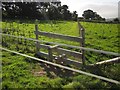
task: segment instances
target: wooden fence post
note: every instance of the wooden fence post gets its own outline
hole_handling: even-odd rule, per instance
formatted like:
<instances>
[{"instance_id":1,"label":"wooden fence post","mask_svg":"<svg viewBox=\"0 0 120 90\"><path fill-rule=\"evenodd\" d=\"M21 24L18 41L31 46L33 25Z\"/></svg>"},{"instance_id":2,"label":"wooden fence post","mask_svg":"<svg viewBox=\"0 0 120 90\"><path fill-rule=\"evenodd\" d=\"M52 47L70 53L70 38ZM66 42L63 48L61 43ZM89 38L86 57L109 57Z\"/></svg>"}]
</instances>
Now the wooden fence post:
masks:
<instances>
[{"instance_id":1,"label":"wooden fence post","mask_svg":"<svg viewBox=\"0 0 120 90\"><path fill-rule=\"evenodd\" d=\"M39 44L41 43L37 42L36 43L36 52L38 52L40 48ZM35 31L38 32L38 24L36 22L35 27ZM36 35L36 40L38 40L38 38L39 38L37 33L35 33Z\"/></svg>"},{"instance_id":2,"label":"wooden fence post","mask_svg":"<svg viewBox=\"0 0 120 90\"><path fill-rule=\"evenodd\" d=\"M81 25L78 19L78 24L80 37L82 37L82 42L80 43L81 45L81 47L85 47L85 31L83 27ZM83 50L81 50L82 56L82 62L84 66L85 64L85 51Z\"/></svg>"},{"instance_id":3,"label":"wooden fence post","mask_svg":"<svg viewBox=\"0 0 120 90\"><path fill-rule=\"evenodd\" d=\"M53 59L52 48L53 47L49 47L48 50L49 57L49 61L52 61Z\"/></svg>"},{"instance_id":4,"label":"wooden fence post","mask_svg":"<svg viewBox=\"0 0 120 90\"><path fill-rule=\"evenodd\" d=\"M54 45L56 46L49 46L48 51L49 56L49 60L52 61L54 59L53 56L53 50L55 50L56 49L57 51L58 45Z\"/></svg>"},{"instance_id":5,"label":"wooden fence post","mask_svg":"<svg viewBox=\"0 0 120 90\"><path fill-rule=\"evenodd\" d=\"M83 39L82 44L81 42L81 47L85 47L85 32L84 28L81 28L81 36ZM80 51L82 52L82 60L84 66L85 64L85 51L84 50Z\"/></svg>"}]
</instances>

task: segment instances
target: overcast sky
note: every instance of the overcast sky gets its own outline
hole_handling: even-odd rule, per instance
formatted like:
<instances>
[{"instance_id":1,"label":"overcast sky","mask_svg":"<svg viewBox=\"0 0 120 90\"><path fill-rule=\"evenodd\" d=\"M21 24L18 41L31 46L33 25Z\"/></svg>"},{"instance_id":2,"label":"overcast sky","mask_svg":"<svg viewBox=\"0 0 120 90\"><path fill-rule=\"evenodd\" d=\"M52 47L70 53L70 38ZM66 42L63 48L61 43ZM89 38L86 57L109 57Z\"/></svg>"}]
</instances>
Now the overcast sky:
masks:
<instances>
[{"instance_id":1,"label":"overcast sky","mask_svg":"<svg viewBox=\"0 0 120 90\"><path fill-rule=\"evenodd\" d=\"M118 4L119 0L59 0L62 2L62 6L63 4L67 4L69 6L69 10L71 11L75 11L76 10L78 12L79 16L82 16L83 11L89 9L90 9L96 12L100 15L105 18L113 18L118 17Z\"/></svg>"}]
</instances>

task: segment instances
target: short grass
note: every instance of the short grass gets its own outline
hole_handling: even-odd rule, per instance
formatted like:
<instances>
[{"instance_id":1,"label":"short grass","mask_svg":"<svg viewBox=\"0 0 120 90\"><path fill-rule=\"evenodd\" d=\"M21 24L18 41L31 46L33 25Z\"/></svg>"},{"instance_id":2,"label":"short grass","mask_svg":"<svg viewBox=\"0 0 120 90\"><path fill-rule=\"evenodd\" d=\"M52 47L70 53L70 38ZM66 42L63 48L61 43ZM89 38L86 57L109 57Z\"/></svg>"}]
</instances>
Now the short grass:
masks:
<instances>
[{"instance_id":1,"label":"short grass","mask_svg":"<svg viewBox=\"0 0 120 90\"><path fill-rule=\"evenodd\" d=\"M38 67L39 63L37 62L35 62L32 60L18 55L3 51L2 58L2 89L11 89L13 88L20 89L18 88L23 89L27 88L31 89L34 88L39 89L46 88L48 90L55 88L63 89L66 88L66 89L71 88L74 90L79 89L108 89L106 88L113 89L118 89L120 88L119 85L111 84L108 83L98 79L93 78L88 76L82 75L78 75L74 77L63 78L57 77L51 77L47 76L47 74L40 76L35 76L32 71L39 71L43 70L39 65ZM115 70L114 72L113 69L110 69L112 67L109 67L109 73L110 72L115 74L116 76L116 77L111 76L111 74L108 74L108 78L109 77L116 79L119 77L119 73L117 77L117 75ZM116 67L113 68L116 69Z\"/></svg>"},{"instance_id":2,"label":"short grass","mask_svg":"<svg viewBox=\"0 0 120 90\"><path fill-rule=\"evenodd\" d=\"M113 52L120 53L119 48L119 37L120 37L118 33L118 25L120 24L111 24L95 23L85 22L81 22L81 23L85 29L85 47L90 48L101 50L103 50ZM40 31L50 32L55 33L74 36L79 36L79 31L78 27L77 22L73 21L51 21L47 22L43 21L39 21L38 23L38 27ZM30 37L31 38L35 38L35 34L34 33L35 29L35 25L34 22L29 22L25 23L16 21L14 22L2 22L2 27L4 32L5 27L6 28L12 29L5 32L9 34L17 35L17 31L18 31L20 36ZM88 61L92 63L99 61L102 61L108 59L113 58L113 56L111 56L99 54L92 52L87 52L86 50L86 61ZM51 42L55 42L67 44L71 45L80 46L80 43L73 42L59 39L55 39L47 37L41 36L39 36L39 40L42 40ZM76 49L74 49L72 50L78 51L80 51ZM14 29L16 30L13 30Z\"/></svg>"},{"instance_id":3,"label":"short grass","mask_svg":"<svg viewBox=\"0 0 120 90\"><path fill-rule=\"evenodd\" d=\"M118 44L119 43L118 41L119 37L118 26L120 24L109 24L95 23L85 22L81 22L81 23L85 29L85 36L86 42L85 40L86 47L100 49L109 51L118 52L118 46L119 48ZM51 32L56 33L67 35L75 36L79 36L79 34L77 22L71 21L55 21L47 23L39 22L38 24L40 32L41 31ZM28 37L29 37L29 32L31 33L31 37L34 38L35 38L35 33L34 35L35 28L35 24L33 23L22 23L18 24L17 22L8 23L10 22L5 23L7 22L2 22L2 27L3 29L7 28L11 28L11 29L13 28L17 30L19 30L20 34L21 35L25 33L25 36ZM54 39L45 37L41 38L40 39L40 40L53 41L54 41ZM56 42L59 42L68 43L63 40L56 40ZM80 45L72 42L68 44L76 45ZM16 33L15 31L14 33Z\"/></svg>"},{"instance_id":4,"label":"short grass","mask_svg":"<svg viewBox=\"0 0 120 90\"><path fill-rule=\"evenodd\" d=\"M49 78L46 74L42 76L38 77L34 76L32 72L34 70L38 71L39 70L43 70L38 64L38 62L33 62L33 61L21 56L6 52L3 51L2 57L3 73L2 77L3 81L3 87L4 89L13 88L75 88L73 89L87 88L91 89L96 88L119 88L118 86L104 82L103 81L82 75L76 76L78 77L66 78L58 78L60 77ZM109 51L114 52L119 52L119 39L118 28L118 24L109 24L81 22L81 23L85 29L85 43L86 47L91 48ZM39 25L39 30L43 31L56 33L74 36L79 36L78 25L77 27L77 22L71 21L48 21L51 23L49 23L41 21L37 24ZM19 35L22 36L33 38L35 38L35 33L34 35L35 27L35 26L33 22L27 22L22 23L15 21L13 22L2 22L2 28L4 32L5 32L5 28L9 28L12 29L6 32L8 34L18 35L16 31L19 31ZM119 70L120 66L118 65L112 65L108 67L103 67L102 70L106 72L102 72L103 76L104 76L118 80L119 80L120 74ZM99 54L92 52L86 52L86 60L90 63L94 63L98 61L104 60L114 57L107 55ZM53 42L55 42L67 44L79 46L81 44L63 40L49 38L45 37L39 37L39 40L43 40ZM35 54L33 52L27 51L24 50L25 47L22 44L18 46L22 48L19 52L34 56L33 55ZM10 42L12 43L11 46L7 47L9 49L16 50L16 45L18 44L13 43L12 39L10 37L11 41ZM32 51L35 49L31 47ZM14 27L15 30L13 30Z\"/></svg>"}]
</instances>

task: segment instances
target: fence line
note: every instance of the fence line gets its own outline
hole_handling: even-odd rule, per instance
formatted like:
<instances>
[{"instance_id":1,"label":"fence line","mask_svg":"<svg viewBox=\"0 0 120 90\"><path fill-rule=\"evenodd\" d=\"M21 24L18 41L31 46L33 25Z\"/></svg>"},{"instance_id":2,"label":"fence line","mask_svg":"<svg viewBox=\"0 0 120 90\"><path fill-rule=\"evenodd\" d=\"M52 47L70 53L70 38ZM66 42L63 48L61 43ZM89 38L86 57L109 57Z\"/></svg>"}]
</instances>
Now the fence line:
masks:
<instances>
[{"instance_id":1,"label":"fence line","mask_svg":"<svg viewBox=\"0 0 120 90\"><path fill-rule=\"evenodd\" d=\"M0 49L5 51L17 54L22 56L36 60L40 62L41 62L51 65L56 66L56 67L68 70L78 73L82 74L93 77L103 80L109 82L116 84L120 84L120 82L115 80L104 77L93 74L83 71L75 69L61 65L47 61L37 58L24 54L14 51L10 50L0 47Z\"/></svg>"},{"instance_id":2,"label":"fence line","mask_svg":"<svg viewBox=\"0 0 120 90\"><path fill-rule=\"evenodd\" d=\"M54 42L50 42L46 41L38 40L32 38L28 38L21 36L15 36L13 35L0 33L1 35L6 36L10 36L11 37L24 39L37 42L41 42L51 44L55 44L60 46L71 47L69 48L79 49L87 51L92 51L93 52L105 54L110 55L116 56L120 56L120 54L118 53L111 52L107 51L99 50L88 48L83 47L75 46L64 44Z\"/></svg>"}]
</instances>

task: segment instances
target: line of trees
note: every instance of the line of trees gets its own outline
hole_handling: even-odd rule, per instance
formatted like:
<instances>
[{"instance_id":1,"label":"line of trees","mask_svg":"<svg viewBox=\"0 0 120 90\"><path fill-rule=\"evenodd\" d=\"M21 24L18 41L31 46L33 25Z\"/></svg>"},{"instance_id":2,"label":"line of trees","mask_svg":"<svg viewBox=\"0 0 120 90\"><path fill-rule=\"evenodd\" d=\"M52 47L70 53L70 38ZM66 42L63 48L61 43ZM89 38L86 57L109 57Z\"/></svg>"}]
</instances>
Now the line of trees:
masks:
<instances>
[{"instance_id":1,"label":"line of trees","mask_svg":"<svg viewBox=\"0 0 120 90\"><path fill-rule=\"evenodd\" d=\"M34 19L43 20L47 19L52 20L77 20L78 15L76 11L72 12L72 14L69 10L69 7L66 5L62 5L61 7L61 2L51 2L53 3L47 2L2 2L2 16L3 20L6 19Z\"/></svg>"}]
</instances>

